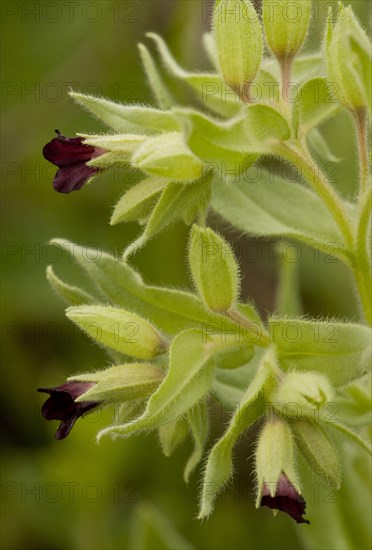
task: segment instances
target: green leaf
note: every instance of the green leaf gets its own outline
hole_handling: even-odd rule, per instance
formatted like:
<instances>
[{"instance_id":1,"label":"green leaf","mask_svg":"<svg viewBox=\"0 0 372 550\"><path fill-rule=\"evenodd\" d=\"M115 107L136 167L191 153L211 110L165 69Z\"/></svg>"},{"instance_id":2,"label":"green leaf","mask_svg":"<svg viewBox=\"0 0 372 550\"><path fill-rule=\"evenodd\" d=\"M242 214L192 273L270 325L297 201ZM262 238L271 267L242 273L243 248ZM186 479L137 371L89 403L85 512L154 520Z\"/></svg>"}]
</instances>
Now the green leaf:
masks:
<instances>
[{"instance_id":1,"label":"green leaf","mask_svg":"<svg viewBox=\"0 0 372 550\"><path fill-rule=\"evenodd\" d=\"M167 228L168 226L177 221L194 206L199 207L209 201L210 191L210 177L206 176L200 180L194 183L180 184L182 183L169 183L164 190L148 221L145 229L141 236L128 246L123 255L124 259L128 259L129 256L135 252L155 236Z\"/></svg>"},{"instance_id":2,"label":"green leaf","mask_svg":"<svg viewBox=\"0 0 372 550\"><path fill-rule=\"evenodd\" d=\"M302 454L310 467L314 471L333 487L339 489L341 485L342 475L340 458L337 451L325 432L320 425L308 420L299 420L290 425L294 432L296 444Z\"/></svg>"},{"instance_id":3,"label":"green leaf","mask_svg":"<svg viewBox=\"0 0 372 550\"><path fill-rule=\"evenodd\" d=\"M369 365L371 349L371 329L365 326L349 323L343 323L335 321L326 321L280 318L273 317L269 320L270 340L277 345L281 367L285 370L310 371L320 372L326 376L335 387L344 385L360 377L369 370Z\"/></svg>"},{"instance_id":4,"label":"green leaf","mask_svg":"<svg viewBox=\"0 0 372 550\"><path fill-rule=\"evenodd\" d=\"M199 518L203 518L207 516L212 512L214 502L218 494L231 477L233 470L232 451L240 435L262 415L264 411L262 404L258 402L258 398L264 387L267 383L271 374L271 363L273 359L271 348L264 356L253 380L247 388L241 401L237 406L228 428L225 433L212 449L209 456L205 470L201 497Z\"/></svg>"},{"instance_id":5,"label":"green leaf","mask_svg":"<svg viewBox=\"0 0 372 550\"><path fill-rule=\"evenodd\" d=\"M230 117L238 113L241 108L242 104L238 96L225 83L219 75L210 73L194 73L186 71L180 67L170 52L166 43L160 36L154 33L147 33L147 36L155 42L163 62L164 67L171 76L180 80L192 89L203 106L208 108L214 112L223 116Z\"/></svg>"},{"instance_id":6,"label":"green leaf","mask_svg":"<svg viewBox=\"0 0 372 550\"><path fill-rule=\"evenodd\" d=\"M53 266L48 266L46 272L48 281L55 292L66 301L69 305L79 305L86 304L96 301L93 297L82 289L70 285L66 283L56 276L53 270Z\"/></svg>"},{"instance_id":7,"label":"green leaf","mask_svg":"<svg viewBox=\"0 0 372 550\"><path fill-rule=\"evenodd\" d=\"M167 88L164 83L162 79L155 63L148 49L142 44L138 44L140 55L145 71L147 77L151 88L153 92L156 99L158 105L162 108L166 109L172 106L175 102Z\"/></svg>"},{"instance_id":8,"label":"green leaf","mask_svg":"<svg viewBox=\"0 0 372 550\"><path fill-rule=\"evenodd\" d=\"M284 180L259 168L257 181L241 181L233 185L228 185L215 175L212 187L212 208L235 227L250 235L296 239L327 252L331 250L334 255L340 257L348 256L347 250L342 237L336 224L326 208L318 197L311 191L300 184Z\"/></svg>"},{"instance_id":9,"label":"green leaf","mask_svg":"<svg viewBox=\"0 0 372 550\"><path fill-rule=\"evenodd\" d=\"M163 425L159 426L159 437L162 451L166 457L170 457L179 445L181 445L186 438L188 433L188 425L186 419L181 417L171 422Z\"/></svg>"},{"instance_id":10,"label":"green leaf","mask_svg":"<svg viewBox=\"0 0 372 550\"><path fill-rule=\"evenodd\" d=\"M111 225L114 225L118 223L134 221L145 218L154 208L161 192L166 186L168 182L165 179L154 176L150 176L125 192L115 207L111 220Z\"/></svg>"},{"instance_id":11,"label":"green leaf","mask_svg":"<svg viewBox=\"0 0 372 550\"><path fill-rule=\"evenodd\" d=\"M305 82L300 88L298 92L298 98L294 104L293 117L293 124L295 132L300 138L307 135L309 131L320 124L340 110L340 105L338 101L333 95L333 85L325 78L315 78Z\"/></svg>"},{"instance_id":12,"label":"green leaf","mask_svg":"<svg viewBox=\"0 0 372 550\"><path fill-rule=\"evenodd\" d=\"M138 134L151 135L163 132L179 131L180 125L170 111L165 111L141 105L126 105L100 98L75 92L70 92L70 96L78 103L88 110L101 120L116 132L124 134Z\"/></svg>"},{"instance_id":13,"label":"green leaf","mask_svg":"<svg viewBox=\"0 0 372 550\"><path fill-rule=\"evenodd\" d=\"M152 429L175 420L189 411L209 390L213 380L215 367L213 357L213 353L218 344L214 344L212 339L199 330L190 329L177 335L170 346L169 355L169 368L166 376L162 383L149 400L144 414L137 420L126 425L109 427L101 431L98 435L99 440L103 435L112 434L125 436L136 431Z\"/></svg>"},{"instance_id":14,"label":"green leaf","mask_svg":"<svg viewBox=\"0 0 372 550\"><path fill-rule=\"evenodd\" d=\"M153 357L164 349L164 343L154 327L147 321L138 315L118 308L94 305L82 306L71 307L66 310L66 316L79 326L83 331L95 341L109 348L130 356L142 359L149 359Z\"/></svg>"},{"instance_id":15,"label":"green leaf","mask_svg":"<svg viewBox=\"0 0 372 550\"><path fill-rule=\"evenodd\" d=\"M192 437L194 441L194 449L186 464L184 472L184 479L186 483L188 483L190 476L201 460L208 437L209 429L209 425L208 406L206 400L202 400L192 409L188 413L187 417Z\"/></svg>"},{"instance_id":16,"label":"green leaf","mask_svg":"<svg viewBox=\"0 0 372 550\"><path fill-rule=\"evenodd\" d=\"M185 291L147 285L136 271L123 261L99 249L90 249L62 239L55 239L51 242L60 247L68 254L69 260L77 262L84 270L98 291L94 296L96 300L125 308L149 319L162 330L172 335L189 328L200 328L209 329L214 333L221 332L225 326L228 330L238 330L236 324L221 316L207 311L200 301L195 295ZM246 304L240 304L237 309L251 321L256 323L260 322L259 317L252 305Z\"/></svg>"}]
</instances>

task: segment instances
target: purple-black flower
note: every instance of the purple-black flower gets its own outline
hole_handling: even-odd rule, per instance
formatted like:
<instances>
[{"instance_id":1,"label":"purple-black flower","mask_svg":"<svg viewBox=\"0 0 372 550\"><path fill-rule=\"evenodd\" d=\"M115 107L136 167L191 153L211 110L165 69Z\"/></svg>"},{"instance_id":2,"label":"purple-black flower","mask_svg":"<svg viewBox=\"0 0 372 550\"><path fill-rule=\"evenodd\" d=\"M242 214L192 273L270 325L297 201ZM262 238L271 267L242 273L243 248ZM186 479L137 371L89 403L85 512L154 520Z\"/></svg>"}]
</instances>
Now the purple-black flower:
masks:
<instances>
[{"instance_id":1,"label":"purple-black flower","mask_svg":"<svg viewBox=\"0 0 372 550\"><path fill-rule=\"evenodd\" d=\"M298 492L293 484L289 480L286 475L282 472L276 485L275 493L274 497L270 495L270 489L267 483L264 483L262 491L262 495L260 505L285 512L289 515L298 523L310 523L309 521L303 518L306 508L306 503L302 496Z\"/></svg>"},{"instance_id":2,"label":"purple-black flower","mask_svg":"<svg viewBox=\"0 0 372 550\"><path fill-rule=\"evenodd\" d=\"M89 390L96 383L92 382L69 381L55 388L40 388L36 391L48 393L50 396L42 406L42 414L45 419L50 420L61 420L60 424L55 435L57 440L63 439L67 437L74 425L77 419L98 406L97 402L88 401L76 402L75 400Z\"/></svg>"},{"instance_id":3,"label":"purple-black flower","mask_svg":"<svg viewBox=\"0 0 372 550\"><path fill-rule=\"evenodd\" d=\"M67 193L78 190L94 175L99 171L99 168L88 166L87 163L93 159L105 153L104 149L84 144L82 137L71 138L65 137L56 129L57 136L44 146L43 151L44 158L58 167L56 174L53 181L53 186L55 190L61 193Z\"/></svg>"}]
</instances>

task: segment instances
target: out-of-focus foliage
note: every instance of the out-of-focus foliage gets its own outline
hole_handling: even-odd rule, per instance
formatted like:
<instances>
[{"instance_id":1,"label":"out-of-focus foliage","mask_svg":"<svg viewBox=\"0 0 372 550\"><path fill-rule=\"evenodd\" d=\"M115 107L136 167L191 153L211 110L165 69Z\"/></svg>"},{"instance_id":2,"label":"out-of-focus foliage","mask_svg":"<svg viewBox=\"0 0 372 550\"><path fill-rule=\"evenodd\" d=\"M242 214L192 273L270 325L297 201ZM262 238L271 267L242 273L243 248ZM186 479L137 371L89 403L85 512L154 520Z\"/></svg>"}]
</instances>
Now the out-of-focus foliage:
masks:
<instances>
[{"instance_id":1,"label":"out-of-focus foliage","mask_svg":"<svg viewBox=\"0 0 372 550\"><path fill-rule=\"evenodd\" d=\"M237 449L238 474L218 499L213 517L204 524L195 521L196 475L187 487L181 475L192 444L189 438L175 453L171 462L162 455L160 444L153 435L119 442L104 440L98 447L94 442L95 434L112 412L91 414L76 427L68 440L56 443L53 438L53 428L42 421L36 387L61 382L68 374L108 365L104 352L87 345L87 339L64 318L61 301L51 292L44 271L49 263L68 275L72 266L48 241L57 236L117 254L137 235L137 226L103 224L111 218L111 206L122 193L124 178L136 176L117 171L99 177L91 186L65 197L52 191L54 168L42 159L41 150L57 127L67 136L78 130L94 133L104 129L68 98L68 87L87 93L108 96L116 100L151 103L152 99L142 75L136 44L151 30L163 35L181 62L188 67L208 68L208 60L200 55L202 31L208 29L213 3L194 0L112 0L74 3L20 0L2 3L2 225L3 312L2 327L3 378L1 387L3 440L2 477L2 548L7 549L115 549L199 548L205 550L237 549L362 548L368 539L365 530L368 508L359 508L368 487L367 466L358 451L345 445L344 454L348 458L343 489L335 497L314 479L314 496L306 499L317 511L310 526L298 527L282 515L273 521L269 511L254 512L254 488L249 471L253 449L248 436ZM301 295L304 311L314 315L337 315L354 321L356 317L347 271L332 256L295 245L300 265ZM190 284L184 262L184 251L187 238L186 227L178 223L136 255L134 260L149 283L186 286ZM277 275L272 243L238 240L236 250L242 268L244 296L244 278L250 282L250 293L262 312L273 309ZM332 153L342 160L331 169L337 188L348 198L354 194L350 184L355 178L357 163L348 161L354 142L350 119L344 113L321 127L321 132L333 145ZM314 1L313 17L316 21L305 48L309 51L318 46L329 2ZM215 422L211 430L219 434L229 418L211 402ZM360 20L368 22L369 2L356 0L351 3Z\"/></svg>"}]
</instances>

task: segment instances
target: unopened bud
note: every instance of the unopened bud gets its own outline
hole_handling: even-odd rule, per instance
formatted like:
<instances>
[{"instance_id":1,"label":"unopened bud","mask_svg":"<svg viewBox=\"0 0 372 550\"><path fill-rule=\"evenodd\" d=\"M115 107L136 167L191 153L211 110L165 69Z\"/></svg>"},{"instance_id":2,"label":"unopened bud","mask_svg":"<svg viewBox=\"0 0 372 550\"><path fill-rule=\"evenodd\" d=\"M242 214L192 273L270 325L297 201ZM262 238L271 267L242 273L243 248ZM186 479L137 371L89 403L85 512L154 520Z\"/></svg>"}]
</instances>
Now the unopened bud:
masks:
<instances>
[{"instance_id":1,"label":"unopened bud","mask_svg":"<svg viewBox=\"0 0 372 550\"><path fill-rule=\"evenodd\" d=\"M230 309L235 303L238 297L239 285L239 269L233 252L229 244L221 237L209 228L205 229L194 224L191 234L189 253L189 263L193 280L196 288L200 296L208 308L214 311L224 311Z\"/></svg>"},{"instance_id":2,"label":"unopened bud","mask_svg":"<svg viewBox=\"0 0 372 550\"><path fill-rule=\"evenodd\" d=\"M213 20L213 27L220 68L225 81L244 101L249 101L249 88L257 73L261 63L263 50L263 41L261 24L251 0L218 0L215 5Z\"/></svg>"}]
</instances>

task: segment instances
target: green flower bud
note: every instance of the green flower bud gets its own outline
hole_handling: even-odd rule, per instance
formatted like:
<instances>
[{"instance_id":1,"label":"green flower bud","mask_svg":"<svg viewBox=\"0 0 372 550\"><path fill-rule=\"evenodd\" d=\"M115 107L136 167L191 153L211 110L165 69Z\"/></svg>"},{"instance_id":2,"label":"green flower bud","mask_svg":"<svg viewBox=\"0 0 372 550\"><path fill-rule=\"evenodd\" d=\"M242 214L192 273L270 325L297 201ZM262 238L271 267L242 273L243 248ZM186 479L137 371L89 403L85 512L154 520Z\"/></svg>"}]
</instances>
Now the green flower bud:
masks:
<instances>
[{"instance_id":1,"label":"green flower bud","mask_svg":"<svg viewBox=\"0 0 372 550\"><path fill-rule=\"evenodd\" d=\"M272 51L279 61L293 58L301 47L305 39L309 24L311 12L311 0L263 0L263 20L266 37L268 44Z\"/></svg>"},{"instance_id":2,"label":"green flower bud","mask_svg":"<svg viewBox=\"0 0 372 550\"><path fill-rule=\"evenodd\" d=\"M328 379L322 374L307 372L289 372L284 378L282 382L277 389L271 396L271 401L281 414L299 417L303 415L314 413L314 407L322 407L331 401L334 395L333 389Z\"/></svg>"},{"instance_id":3,"label":"green flower bud","mask_svg":"<svg viewBox=\"0 0 372 550\"><path fill-rule=\"evenodd\" d=\"M169 133L147 139L138 149L132 158L132 162L145 172L151 175L159 176L177 181L193 181L201 177L203 173L203 164L201 160L192 153L186 145L182 134L178 133Z\"/></svg>"},{"instance_id":4,"label":"green flower bud","mask_svg":"<svg viewBox=\"0 0 372 550\"><path fill-rule=\"evenodd\" d=\"M150 359L159 353L164 350L165 344L161 337L154 327L146 320L134 313L126 311L121 308L90 305L86 306L71 307L66 310L67 317L77 324L87 335L97 342L109 348L130 356L141 359Z\"/></svg>"},{"instance_id":5,"label":"green flower bud","mask_svg":"<svg viewBox=\"0 0 372 550\"><path fill-rule=\"evenodd\" d=\"M275 418L266 423L259 437L255 458L258 487L256 507L267 506L272 509L286 512L298 523L310 523L302 517L307 505L301 495L301 490L294 459L294 442L290 427L280 419Z\"/></svg>"},{"instance_id":6,"label":"green flower bud","mask_svg":"<svg viewBox=\"0 0 372 550\"><path fill-rule=\"evenodd\" d=\"M340 488L342 475L340 458L336 450L324 431L319 425L314 422L306 420L300 420L293 423L292 428L296 437L296 444L302 454L310 467L315 473L325 479L325 481L337 489Z\"/></svg>"},{"instance_id":7,"label":"green flower bud","mask_svg":"<svg viewBox=\"0 0 372 550\"><path fill-rule=\"evenodd\" d=\"M68 378L68 381L93 382L92 386L74 401L79 402L88 401L114 403L135 400L145 398L152 394L158 386L164 377L164 372L160 369L150 364L132 363L112 367L104 370L77 375Z\"/></svg>"},{"instance_id":8,"label":"green flower bud","mask_svg":"<svg viewBox=\"0 0 372 550\"><path fill-rule=\"evenodd\" d=\"M332 22L332 16L331 11L328 18L325 39L325 50L326 66L329 80L334 84L334 94L344 107L354 112L368 108L371 111L371 43L359 23L350 7L344 8L340 5L338 20L333 27Z\"/></svg>"},{"instance_id":9,"label":"green flower bud","mask_svg":"<svg viewBox=\"0 0 372 550\"><path fill-rule=\"evenodd\" d=\"M207 229L194 225L191 232L189 252L189 262L192 278L198 293L208 308L214 311L225 311L231 308L235 303L237 299L239 290L239 269L233 252L229 244L221 237L208 228Z\"/></svg>"},{"instance_id":10,"label":"green flower bud","mask_svg":"<svg viewBox=\"0 0 372 550\"><path fill-rule=\"evenodd\" d=\"M249 101L249 88L257 73L261 63L263 48L263 40L261 24L252 2L248 0L218 0L215 5L213 20L213 28L219 63L224 80L239 96L244 101Z\"/></svg>"}]
</instances>

